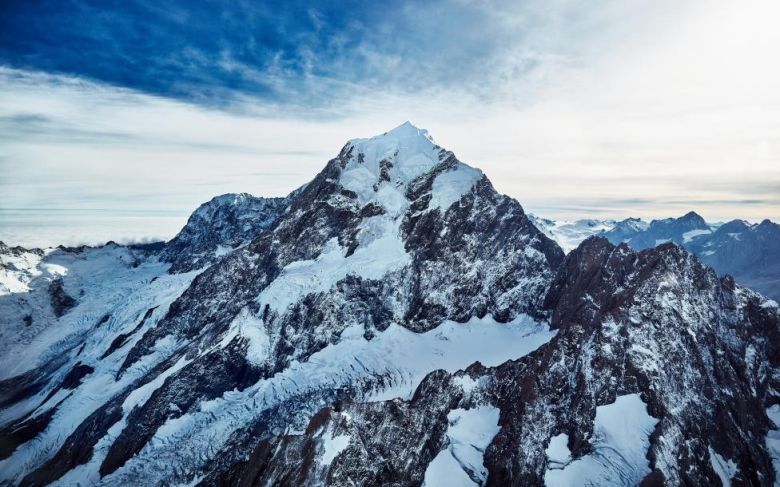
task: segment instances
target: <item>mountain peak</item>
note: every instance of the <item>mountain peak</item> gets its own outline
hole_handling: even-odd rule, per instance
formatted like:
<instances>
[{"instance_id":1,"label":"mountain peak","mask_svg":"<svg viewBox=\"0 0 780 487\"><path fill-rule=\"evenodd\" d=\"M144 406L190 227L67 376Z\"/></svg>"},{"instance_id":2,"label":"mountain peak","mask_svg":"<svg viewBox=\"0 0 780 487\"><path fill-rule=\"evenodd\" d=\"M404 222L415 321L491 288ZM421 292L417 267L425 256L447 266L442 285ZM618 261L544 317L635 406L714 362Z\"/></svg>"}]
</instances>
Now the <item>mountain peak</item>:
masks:
<instances>
[{"instance_id":1,"label":"mountain peak","mask_svg":"<svg viewBox=\"0 0 780 487\"><path fill-rule=\"evenodd\" d=\"M388 144L402 145L408 148L415 147L419 149L428 149L436 146L435 142L426 129L422 129L417 127L408 121L384 133L369 138L353 139L348 142L352 145L372 143L370 144L375 144L390 145Z\"/></svg>"},{"instance_id":2,"label":"mountain peak","mask_svg":"<svg viewBox=\"0 0 780 487\"><path fill-rule=\"evenodd\" d=\"M671 222L672 225L677 224L682 224L683 229L692 230L696 229L705 230L709 230L709 227L703 217L694 211L690 211L675 221Z\"/></svg>"},{"instance_id":3,"label":"mountain peak","mask_svg":"<svg viewBox=\"0 0 780 487\"><path fill-rule=\"evenodd\" d=\"M409 135L414 135L422 133L427 134L427 130L419 128L407 120L398 126L385 133L388 134L393 134L400 135L398 134Z\"/></svg>"},{"instance_id":4,"label":"mountain peak","mask_svg":"<svg viewBox=\"0 0 780 487\"><path fill-rule=\"evenodd\" d=\"M689 220L690 219L703 220L703 218L699 214L694 211L689 211L689 212L682 216L681 219Z\"/></svg>"},{"instance_id":5,"label":"mountain peak","mask_svg":"<svg viewBox=\"0 0 780 487\"><path fill-rule=\"evenodd\" d=\"M393 214L400 214L409 203L406 197L407 191L413 186L413 182L431 179L434 189L430 208L439 207L444 211L464 193L472 188L475 183L483 177L482 172L458 161L452 153L436 145L426 130L417 128L408 121L392 130L370 138L349 140L339 157L340 173L338 179L341 186L355 195L362 204L375 203Z\"/></svg>"}]
</instances>

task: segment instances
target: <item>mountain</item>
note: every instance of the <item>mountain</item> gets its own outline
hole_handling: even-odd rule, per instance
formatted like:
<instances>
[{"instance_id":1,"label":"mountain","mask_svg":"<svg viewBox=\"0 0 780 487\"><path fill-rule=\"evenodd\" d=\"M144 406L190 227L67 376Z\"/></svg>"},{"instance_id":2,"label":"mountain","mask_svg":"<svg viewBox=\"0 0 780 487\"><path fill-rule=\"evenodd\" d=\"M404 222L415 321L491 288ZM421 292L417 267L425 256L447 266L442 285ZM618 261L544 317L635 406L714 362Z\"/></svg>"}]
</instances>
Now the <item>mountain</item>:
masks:
<instances>
[{"instance_id":1,"label":"mountain","mask_svg":"<svg viewBox=\"0 0 780 487\"><path fill-rule=\"evenodd\" d=\"M0 373L0 482L12 485L456 485L567 485L590 482L601 485L708 485L722 483L772 485L779 462L778 305L716 273L674 242L640 251L591 236L568 254L536 227L518 202L495 191L487 177L435 143L426 132L407 123L377 137L350 140L311 182L281 200L227 194L201 206L176 238L161 246L105 246L28 251L0 246L5 294L0 296L3 337Z\"/></svg>"},{"instance_id":2,"label":"mountain","mask_svg":"<svg viewBox=\"0 0 780 487\"><path fill-rule=\"evenodd\" d=\"M740 220L734 220L721 226L711 234L691 241L686 246L692 251L699 255L702 261L711 266L720 273L733 275L739 282L780 302L780 225L765 219L759 224L749 224Z\"/></svg>"},{"instance_id":3,"label":"mountain","mask_svg":"<svg viewBox=\"0 0 780 487\"><path fill-rule=\"evenodd\" d=\"M638 218L628 218L617 222L611 229L599 234L601 236L605 237L612 243L617 245L622 242L626 242L638 234L647 230L649 225L648 223Z\"/></svg>"},{"instance_id":4,"label":"mountain","mask_svg":"<svg viewBox=\"0 0 780 487\"><path fill-rule=\"evenodd\" d=\"M614 231L615 227L624 222L617 222L613 220L606 220L584 219L572 221L556 221L547 219L533 215L528 215L535 226L560 245L563 250L568 253L575 248L584 240L593 235Z\"/></svg>"},{"instance_id":5,"label":"mountain","mask_svg":"<svg viewBox=\"0 0 780 487\"><path fill-rule=\"evenodd\" d=\"M648 248L669 241L677 243L696 253L703 262L713 267L719 274L731 274L741 283L776 300L780 299L780 226L768 220L764 220L761 224L753 225L741 220L736 220L717 226L706 223L697 213L690 212L683 217L652 221L647 228L636 227L634 231L623 231L619 224L611 230L600 234L614 243L626 242L632 247L638 249Z\"/></svg>"},{"instance_id":6,"label":"mountain","mask_svg":"<svg viewBox=\"0 0 780 487\"><path fill-rule=\"evenodd\" d=\"M192 446L189 472L173 461L153 471L159 482L182 478L199 470L207 459L197 439L208 440L215 456L223 442L256 428L293 427L339 394L363 396L413 388L428 371L449 364L456 369L478 359L503 356L487 344L496 343L509 355L547 337L541 303L564 253L530 223L518 202L497 193L484 175L433 143L425 132L406 124L380 136L350 141L316 178L293 196L272 223L250 242L216 258L215 264L186 272L150 258L128 268L103 262L112 272L81 287L75 272L62 273L63 289L78 302L68 313L35 320L49 326L19 341L14 356L28 356L24 367L16 367L2 385L8 407L2 419L11 435L1 469L6 479L31 485L69 479L155 482L142 473L167 455L188 455L179 443L184 439ZM194 215L187 225L208 235L174 239L160 255L165 262L180 242L196 242L185 251L188 259L223 244L220 233ZM403 365L381 351L397 341L400 346L437 350L437 355ZM72 267L94 265L98 261L136 250L98 249L52 257L73 259ZM440 344L430 330L451 327L464 336ZM51 308L49 296L39 291L28 307ZM482 348L466 345L478 337L488 340ZM175 428L175 443L163 438L168 427ZM329 345L348 348L334 357ZM365 351L377 342L379 358ZM216 412L202 410L205 403L214 403ZM222 405L222 400L233 404L242 414ZM136 285L136 275L145 277L146 285ZM22 328L24 313L14 315ZM357 363L369 364L355 372Z\"/></svg>"},{"instance_id":7,"label":"mountain","mask_svg":"<svg viewBox=\"0 0 780 487\"><path fill-rule=\"evenodd\" d=\"M626 243L633 248L641 250L669 242L675 242L693 252L706 264L711 266L721 275L730 274L742 284L780 302L780 225L765 219L761 224L751 224L742 220L735 220L722 224L706 223L703 218L693 211L681 217L656 220L648 223L636 218L630 218L615 222L611 220L579 220L575 222L555 221L535 216L530 216L535 225L568 252L588 237L593 235L602 236L614 244Z\"/></svg>"},{"instance_id":8,"label":"mountain","mask_svg":"<svg viewBox=\"0 0 780 487\"><path fill-rule=\"evenodd\" d=\"M653 220L644 228L639 221L634 219L624 220L625 225L601 234L613 243L627 242L631 247L639 250L656 246L666 242L674 242L683 245L698 237L711 234L711 228L700 215L692 211L681 217ZM631 233L632 226L635 231Z\"/></svg>"},{"instance_id":9,"label":"mountain","mask_svg":"<svg viewBox=\"0 0 780 487\"><path fill-rule=\"evenodd\" d=\"M167 244L160 257L163 261L172 263L172 272L185 272L214 263L218 258L261 233L272 224L288 203L285 198L258 198L246 193L220 195L203 204L191 215L183 229Z\"/></svg>"}]
</instances>

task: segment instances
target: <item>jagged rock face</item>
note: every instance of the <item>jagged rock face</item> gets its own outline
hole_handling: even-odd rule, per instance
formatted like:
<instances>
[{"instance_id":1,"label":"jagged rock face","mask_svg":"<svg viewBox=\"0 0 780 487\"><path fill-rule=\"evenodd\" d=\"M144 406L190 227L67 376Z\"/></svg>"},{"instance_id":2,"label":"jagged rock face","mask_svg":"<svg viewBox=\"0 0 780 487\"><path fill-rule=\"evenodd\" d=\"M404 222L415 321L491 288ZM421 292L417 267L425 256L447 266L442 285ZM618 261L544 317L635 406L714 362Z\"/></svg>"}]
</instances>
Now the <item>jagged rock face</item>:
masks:
<instances>
[{"instance_id":1,"label":"jagged rock face","mask_svg":"<svg viewBox=\"0 0 780 487\"><path fill-rule=\"evenodd\" d=\"M171 272L185 272L205 267L213 263L224 254L230 252L233 248L249 241L261 233L275 221L288 202L285 198L259 198L246 193L220 195L203 204L191 215L183 229L167 244L160 255L161 260L172 263Z\"/></svg>"},{"instance_id":2,"label":"jagged rock face","mask_svg":"<svg viewBox=\"0 0 780 487\"><path fill-rule=\"evenodd\" d=\"M156 276L148 286L167 289L164 299L149 297L111 310L100 309L89 347L69 351L53 377L64 377L77 363L94 369L60 404L44 401L45 409L67 410L76 401L88 401L75 422L55 414L39 436L48 453L41 456L35 446L23 442L4 465L16 465L7 477L28 484L103 478L106 484L191 482L195 476L220 473L233 457L251 453L246 443L303 423L323 405L334 400L360 396L388 386L398 375L393 370L368 371L334 389L315 385L276 386L273 380L306 363L313 355L357 331L366 347L389 336L429 332L444 323L489 317L499 322L544 316L543 299L564 256L560 248L532 225L517 202L496 192L486 177L432 142L425 132L407 124L379 137L350 141L314 180L285 201L283 208L250 242L217 259L206 270ZM209 219L193 216L186 230L166 247L162 258L174 261L173 271L197 268L217 244L244 238L246 233L212 228L214 215L230 214L232 205L218 205ZM99 401L81 396L99 380L110 384ZM210 403L224 404L210 415L203 407ZM184 260L177 262L174 249L181 244ZM208 438L208 452L194 445ZM174 447L181 442L193 445L192 451ZM54 378L41 395L55 387ZM161 458L172 458L156 468ZM29 423L28 416L13 420Z\"/></svg>"},{"instance_id":3,"label":"jagged rock face","mask_svg":"<svg viewBox=\"0 0 780 487\"><path fill-rule=\"evenodd\" d=\"M49 293L51 297L51 304L55 316L60 317L64 314L76 304L76 300L68 294L63 288L63 284L62 279L56 279L49 285Z\"/></svg>"},{"instance_id":4,"label":"jagged rock face","mask_svg":"<svg viewBox=\"0 0 780 487\"><path fill-rule=\"evenodd\" d=\"M609 485L719 485L719 459L735 464L729 476L733 485L773 485L772 460L764 447L767 433L773 427L764 410L778 402L776 369L780 361L778 309L757 295L739 287L730 278L720 279L690 254L671 243L637 253L625 245L616 247L601 239L589 239L567 257L546 300L559 334L548 343L526 357L489 369L477 364L461 374L432 373L420 386L410 402L392 401L375 404L340 404L317 415L302 434L273 437L257 445L258 462L237 461L219 477L209 477L204 484L218 480L315 482L333 485L418 485L431 458L453 443L445 438L448 414L457 408L470 409L486 403L500 409L500 429L483 453L488 485L542 485L555 479L554 475L594 457L603 459L593 464L605 470ZM645 414L655 426L646 431L626 432L639 443L644 433L648 445L633 458L612 448L597 424L600 410L636 393L646 407ZM569 458L564 469L551 461L550 441L562 434ZM326 452L338 438L343 445L334 458ZM570 482L588 482L588 472Z\"/></svg>"},{"instance_id":5,"label":"jagged rock face","mask_svg":"<svg viewBox=\"0 0 780 487\"><path fill-rule=\"evenodd\" d=\"M770 460L762 447L769 425L764 411L771 401L772 375L779 362L777 311L764 307L762 298L734 285L732 280L721 281L692 255L671 244L637 253L623 245L615 247L600 239L590 239L567 259L546 300L552 311L552 326L560 329L558 336L534 358L528 357L530 377L536 377L512 392L518 396L535 398L524 409L522 423L501 430L494 447L485 454L489 463L495 452L504 448L502 441L531 453L511 461L496 461L496 480L513 479L517 467L529 481L538 481L544 472L544 417L554 416L549 436L567 433L571 452L576 456L588 452L594 406L611 403L616 396L640 392L651 416L660 419L650 438L649 457L653 471L647 479L662 479L670 485L704 485L716 483L707 447L738 463L742 481L768 485L773 475ZM524 368L523 362L505 365L510 378ZM512 395L497 399L499 405L510 402Z\"/></svg>"}]
</instances>

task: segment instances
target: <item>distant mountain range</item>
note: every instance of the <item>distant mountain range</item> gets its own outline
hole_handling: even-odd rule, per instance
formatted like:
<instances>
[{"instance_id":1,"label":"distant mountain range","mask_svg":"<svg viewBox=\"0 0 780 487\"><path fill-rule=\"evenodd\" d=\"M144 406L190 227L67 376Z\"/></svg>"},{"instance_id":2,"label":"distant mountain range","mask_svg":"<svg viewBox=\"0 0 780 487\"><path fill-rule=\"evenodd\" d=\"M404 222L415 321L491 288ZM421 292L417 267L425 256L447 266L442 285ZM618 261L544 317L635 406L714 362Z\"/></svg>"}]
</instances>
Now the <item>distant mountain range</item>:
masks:
<instances>
[{"instance_id":1,"label":"distant mountain range","mask_svg":"<svg viewBox=\"0 0 780 487\"><path fill-rule=\"evenodd\" d=\"M692 211L678 218L669 218L648 222L635 218L630 218L619 221L583 219L571 222L557 221L531 216L532 221L547 235L558 242L565 251L571 250L588 236L602 236L614 244L625 243L637 250L655 247L669 241L684 247L698 256L702 262L712 267L720 274L729 274L739 282L780 302L780 225L767 219L756 225L742 220L735 220L725 223L708 223L699 215Z\"/></svg>"},{"instance_id":2,"label":"distant mountain range","mask_svg":"<svg viewBox=\"0 0 780 487\"><path fill-rule=\"evenodd\" d=\"M777 303L705 264L743 269L748 279L774 269L777 225L731 222L715 228L694 214L647 224L642 221L557 223L527 216L519 202L496 191L487 176L436 144L427 132L407 123L376 137L349 140L310 182L284 198L261 198L245 194L222 195L198 207L177 237L166 243L34 250L0 245L0 485L67 485L535 486L774 485L780 476L780 315Z\"/></svg>"}]
</instances>

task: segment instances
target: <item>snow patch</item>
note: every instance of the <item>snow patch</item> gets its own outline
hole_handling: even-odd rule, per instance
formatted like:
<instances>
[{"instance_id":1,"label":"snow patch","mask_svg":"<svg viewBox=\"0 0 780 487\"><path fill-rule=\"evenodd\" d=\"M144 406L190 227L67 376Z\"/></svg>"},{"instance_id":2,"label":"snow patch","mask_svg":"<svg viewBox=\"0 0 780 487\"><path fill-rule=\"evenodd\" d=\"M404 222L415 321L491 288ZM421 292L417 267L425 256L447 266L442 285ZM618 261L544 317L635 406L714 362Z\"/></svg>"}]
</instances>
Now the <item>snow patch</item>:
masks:
<instances>
[{"instance_id":1,"label":"snow patch","mask_svg":"<svg viewBox=\"0 0 780 487\"><path fill-rule=\"evenodd\" d=\"M449 444L447 448L439 453L429 465L425 472L424 487L474 486L483 484L487 476L487 471L483 463L483 456L485 450L500 429L498 425L500 410L490 405L482 405L469 410L461 409L452 410L448 415L449 426L446 433Z\"/></svg>"},{"instance_id":2,"label":"snow patch","mask_svg":"<svg viewBox=\"0 0 780 487\"><path fill-rule=\"evenodd\" d=\"M698 237L711 234L713 232L709 229L694 229L696 230L691 230L687 232L683 233L682 238L683 236L683 243L687 243Z\"/></svg>"},{"instance_id":3,"label":"snow patch","mask_svg":"<svg viewBox=\"0 0 780 487\"><path fill-rule=\"evenodd\" d=\"M562 433L551 438L548 446L545 451L548 461L549 468L562 468L571 461L571 453L568 447L568 441L569 437L566 433Z\"/></svg>"},{"instance_id":4,"label":"snow patch","mask_svg":"<svg viewBox=\"0 0 780 487\"><path fill-rule=\"evenodd\" d=\"M769 430L765 440L767 449L771 457L776 477L775 485L780 484L776 479L780 479L780 405L776 404L766 410L766 413L769 419L774 423L775 429Z\"/></svg>"},{"instance_id":5,"label":"snow patch","mask_svg":"<svg viewBox=\"0 0 780 487\"><path fill-rule=\"evenodd\" d=\"M564 453L561 443L561 435L554 437L548 447L548 468L545 474L545 485L551 487L581 485L616 486L636 485L651 472L646 456L649 445L649 437L658 421L647 413L646 405L637 393L617 397L614 403L597 407L592 440L593 451L585 456L561 465L560 461Z\"/></svg>"},{"instance_id":6,"label":"snow patch","mask_svg":"<svg viewBox=\"0 0 780 487\"><path fill-rule=\"evenodd\" d=\"M727 460L716 452L710 447L708 447L711 465L713 469L719 477L723 487L731 487L731 481L738 469L736 463L731 460Z\"/></svg>"},{"instance_id":7,"label":"snow patch","mask_svg":"<svg viewBox=\"0 0 780 487\"><path fill-rule=\"evenodd\" d=\"M429 203L429 209L433 209L437 208L444 212L454 203L460 200L462 196L472 188L476 182L484 176L480 170L461 164L452 170L439 174L433 181L431 193L431 199Z\"/></svg>"},{"instance_id":8,"label":"snow patch","mask_svg":"<svg viewBox=\"0 0 780 487\"><path fill-rule=\"evenodd\" d=\"M215 257L221 257L228 254L233 251L233 248L229 246L224 245L219 244L214 252Z\"/></svg>"},{"instance_id":9,"label":"snow patch","mask_svg":"<svg viewBox=\"0 0 780 487\"><path fill-rule=\"evenodd\" d=\"M230 326L233 333L228 333L221 343L222 346L227 345L234 335L239 335L245 338L248 342L247 359L254 364L262 364L268 357L270 350L270 339L265 328L264 322L245 307L239 313L234 319Z\"/></svg>"},{"instance_id":10,"label":"snow patch","mask_svg":"<svg viewBox=\"0 0 780 487\"><path fill-rule=\"evenodd\" d=\"M777 302L771 299L764 299L761 303L761 307L765 309L776 310L780 309L780 307Z\"/></svg>"},{"instance_id":11,"label":"snow patch","mask_svg":"<svg viewBox=\"0 0 780 487\"><path fill-rule=\"evenodd\" d=\"M323 437L323 453L320 461L322 465L330 465L333 460L339 454L349 446L350 439L349 435L341 435L333 436L327 432Z\"/></svg>"},{"instance_id":12,"label":"snow patch","mask_svg":"<svg viewBox=\"0 0 780 487\"><path fill-rule=\"evenodd\" d=\"M475 389L478 385L479 381L473 379L467 375L463 375L453 379L453 382L462 389L464 393L468 394Z\"/></svg>"}]
</instances>

